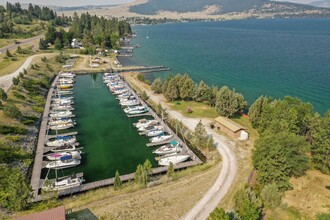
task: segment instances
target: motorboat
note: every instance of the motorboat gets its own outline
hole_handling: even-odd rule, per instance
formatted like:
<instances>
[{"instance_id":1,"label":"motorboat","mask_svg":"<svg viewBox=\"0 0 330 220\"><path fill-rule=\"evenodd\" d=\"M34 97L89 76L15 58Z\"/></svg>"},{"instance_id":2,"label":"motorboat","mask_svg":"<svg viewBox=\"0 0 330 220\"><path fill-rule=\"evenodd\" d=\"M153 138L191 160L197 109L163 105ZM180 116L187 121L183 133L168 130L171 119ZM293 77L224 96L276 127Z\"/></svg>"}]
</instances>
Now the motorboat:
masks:
<instances>
[{"instance_id":1,"label":"motorboat","mask_svg":"<svg viewBox=\"0 0 330 220\"><path fill-rule=\"evenodd\" d=\"M179 143L175 140L174 140L169 143L164 145L153 151L153 153L157 154L158 155L166 155L174 153L177 153L182 151L182 148Z\"/></svg>"},{"instance_id":2,"label":"motorboat","mask_svg":"<svg viewBox=\"0 0 330 220\"><path fill-rule=\"evenodd\" d=\"M149 139L151 143L157 143L169 140L170 139L174 137L171 135L160 135L162 136L157 136L150 139Z\"/></svg>"},{"instance_id":3,"label":"motorboat","mask_svg":"<svg viewBox=\"0 0 330 220\"><path fill-rule=\"evenodd\" d=\"M138 128L150 126L148 125L156 125L160 123L156 120L154 118L153 120L149 120L144 118L144 119L137 120L139 121L135 124L133 125Z\"/></svg>"},{"instance_id":4,"label":"motorboat","mask_svg":"<svg viewBox=\"0 0 330 220\"><path fill-rule=\"evenodd\" d=\"M73 115L71 111L62 111L64 112L60 111L62 112L51 113L50 116L50 117L55 118L59 118L72 117Z\"/></svg>"},{"instance_id":5,"label":"motorboat","mask_svg":"<svg viewBox=\"0 0 330 220\"><path fill-rule=\"evenodd\" d=\"M144 110L146 107L142 105L138 105L140 106L129 106L126 108L124 110L125 113L128 113L132 111L140 110Z\"/></svg>"},{"instance_id":6,"label":"motorboat","mask_svg":"<svg viewBox=\"0 0 330 220\"><path fill-rule=\"evenodd\" d=\"M75 78L76 76L77 75L71 72L64 72L59 74L60 78Z\"/></svg>"},{"instance_id":7,"label":"motorboat","mask_svg":"<svg viewBox=\"0 0 330 220\"><path fill-rule=\"evenodd\" d=\"M59 191L68 189L80 186L84 180L82 177L76 175L72 175L74 176L71 176L59 179L49 180L48 180L44 182L48 184L46 186L45 183L42 189L48 191L54 190Z\"/></svg>"},{"instance_id":8,"label":"motorboat","mask_svg":"<svg viewBox=\"0 0 330 220\"><path fill-rule=\"evenodd\" d=\"M169 166L171 162L174 165L185 161L189 159L190 157L190 155L175 155L173 156L165 157L160 159L158 162L159 165L162 166Z\"/></svg>"},{"instance_id":9,"label":"motorboat","mask_svg":"<svg viewBox=\"0 0 330 220\"><path fill-rule=\"evenodd\" d=\"M53 125L49 126L49 129L54 130L63 130L68 129L74 127L74 123L65 123L67 124L63 124Z\"/></svg>"},{"instance_id":10,"label":"motorboat","mask_svg":"<svg viewBox=\"0 0 330 220\"><path fill-rule=\"evenodd\" d=\"M144 107L146 108L138 110L133 110L128 112L129 115L133 115L145 113L149 111L148 107Z\"/></svg>"},{"instance_id":11,"label":"motorboat","mask_svg":"<svg viewBox=\"0 0 330 220\"><path fill-rule=\"evenodd\" d=\"M58 147L56 147L50 151L54 152L68 151L72 151L76 150L76 147L74 145L70 144L65 144L65 145Z\"/></svg>"},{"instance_id":12,"label":"motorboat","mask_svg":"<svg viewBox=\"0 0 330 220\"><path fill-rule=\"evenodd\" d=\"M159 136L160 135L164 134L164 131L162 130L152 130L148 132L147 131L146 136L151 137Z\"/></svg>"},{"instance_id":13,"label":"motorboat","mask_svg":"<svg viewBox=\"0 0 330 220\"><path fill-rule=\"evenodd\" d=\"M141 102L137 99L131 99L133 100L121 101L120 100L120 105L124 106L128 106L139 105L140 103Z\"/></svg>"},{"instance_id":14,"label":"motorboat","mask_svg":"<svg viewBox=\"0 0 330 220\"><path fill-rule=\"evenodd\" d=\"M52 126L56 125L65 124L66 124L70 123L75 124L75 123L72 119L68 118L61 118L57 120L55 119L56 120L51 120L47 123Z\"/></svg>"},{"instance_id":15,"label":"motorboat","mask_svg":"<svg viewBox=\"0 0 330 220\"><path fill-rule=\"evenodd\" d=\"M145 126L138 128L138 131L143 132L147 132L153 130L162 130L163 128L163 126L159 125L148 125L150 126Z\"/></svg>"}]
</instances>

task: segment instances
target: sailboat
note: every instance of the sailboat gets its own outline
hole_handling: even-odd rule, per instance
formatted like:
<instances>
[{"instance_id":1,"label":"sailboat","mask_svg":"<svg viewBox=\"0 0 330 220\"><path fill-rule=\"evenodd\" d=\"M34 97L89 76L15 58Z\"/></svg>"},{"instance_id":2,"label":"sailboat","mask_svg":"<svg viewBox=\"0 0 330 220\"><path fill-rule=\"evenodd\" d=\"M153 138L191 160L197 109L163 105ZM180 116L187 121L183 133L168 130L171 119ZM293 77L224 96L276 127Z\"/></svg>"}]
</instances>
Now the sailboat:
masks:
<instances>
[{"instance_id":1,"label":"sailboat","mask_svg":"<svg viewBox=\"0 0 330 220\"><path fill-rule=\"evenodd\" d=\"M149 35L147 30L147 34L146 38L149 39Z\"/></svg>"},{"instance_id":2,"label":"sailboat","mask_svg":"<svg viewBox=\"0 0 330 220\"><path fill-rule=\"evenodd\" d=\"M172 156L166 157L159 160L158 163L161 166L169 166L171 162L174 165L185 161L191 156L187 155L174 155Z\"/></svg>"}]
</instances>

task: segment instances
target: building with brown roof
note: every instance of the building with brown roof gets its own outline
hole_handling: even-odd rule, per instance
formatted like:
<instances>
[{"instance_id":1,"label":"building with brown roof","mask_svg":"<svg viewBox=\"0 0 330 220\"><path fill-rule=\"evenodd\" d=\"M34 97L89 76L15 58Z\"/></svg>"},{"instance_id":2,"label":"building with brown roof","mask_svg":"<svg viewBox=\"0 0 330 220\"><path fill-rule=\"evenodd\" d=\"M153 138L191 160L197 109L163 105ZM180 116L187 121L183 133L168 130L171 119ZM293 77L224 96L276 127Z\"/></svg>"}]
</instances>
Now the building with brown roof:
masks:
<instances>
[{"instance_id":1,"label":"building with brown roof","mask_svg":"<svg viewBox=\"0 0 330 220\"><path fill-rule=\"evenodd\" d=\"M215 119L215 128L220 131L224 133L233 138L237 138L241 140L245 140L248 139L248 134L245 128L230 119L225 117L220 116Z\"/></svg>"},{"instance_id":2,"label":"building with brown roof","mask_svg":"<svg viewBox=\"0 0 330 220\"><path fill-rule=\"evenodd\" d=\"M58 207L40 212L31 214L24 216L16 218L14 219L17 220L64 220L66 219L65 214L65 208L64 206L60 206Z\"/></svg>"}]
</instances>

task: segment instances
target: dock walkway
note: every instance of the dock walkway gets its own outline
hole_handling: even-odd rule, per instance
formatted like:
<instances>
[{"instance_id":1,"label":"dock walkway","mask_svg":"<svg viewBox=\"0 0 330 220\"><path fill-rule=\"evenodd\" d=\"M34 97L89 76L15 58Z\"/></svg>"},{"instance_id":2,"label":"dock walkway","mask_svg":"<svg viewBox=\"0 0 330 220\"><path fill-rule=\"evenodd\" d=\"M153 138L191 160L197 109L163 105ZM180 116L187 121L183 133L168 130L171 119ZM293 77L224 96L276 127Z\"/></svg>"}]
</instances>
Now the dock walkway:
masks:
<instances>
[{"instance_id":1,"label":"dock walkway","mask_svg":"<svg viewBox=\"0 0 330 220\"><path fill-rule=\"evenodd\" d=\"M48 93L44 110L39 131L37 147L35 153L35 158L33 166L32 174L31 179L31 186L33 193L35 197L38 195L38 191L40 187L40 184L41 170L43 166L43 158L45 143L45 137L47 133L48 123L48 118L50 107L51 99L54 89L54 87L58 79L59 75L57 75L52 83L52 84L48 92Z\"/></svg>"}]
</instances>

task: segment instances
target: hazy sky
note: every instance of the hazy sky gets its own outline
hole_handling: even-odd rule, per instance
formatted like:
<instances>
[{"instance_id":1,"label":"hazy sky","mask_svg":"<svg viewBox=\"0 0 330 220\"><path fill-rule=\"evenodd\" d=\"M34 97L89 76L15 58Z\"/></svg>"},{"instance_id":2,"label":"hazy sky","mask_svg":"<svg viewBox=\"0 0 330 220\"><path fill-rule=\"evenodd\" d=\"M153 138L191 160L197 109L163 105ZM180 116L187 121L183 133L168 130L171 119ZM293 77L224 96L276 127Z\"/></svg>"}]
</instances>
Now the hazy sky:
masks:
<instances>
[{"instance_id":1,"label":"hazy sky","mask_svg":"<svg viewBox=\"0 0 330 220\"><path fill-rule=\"evenodd\" d=\"M134 1L132 0L0 0L0 4L2 4L6 2L14 3L16 2L25 3L29 3L41 5L47 5L66 6L75 6L94 5L113 5L126 3Z\"/></svg>"},{"instance_id":2,"label":"hazy sky","mask_svg":"<svg viewBox=\"0 0 330 220\"><path fill-rule=\"evenodd\" d=\"M43 5L47 5L66 6L74 6L93 5L110 5L121 4L131 2L135 0L86 0L0 0L0 4L3 4L8 1L9 2L13 3L17 2L24 3L29 3ZM277 1L287 1L297 3L303 3L307 4L316 0L274 0Z\"/></svg>"}]
</instances>

